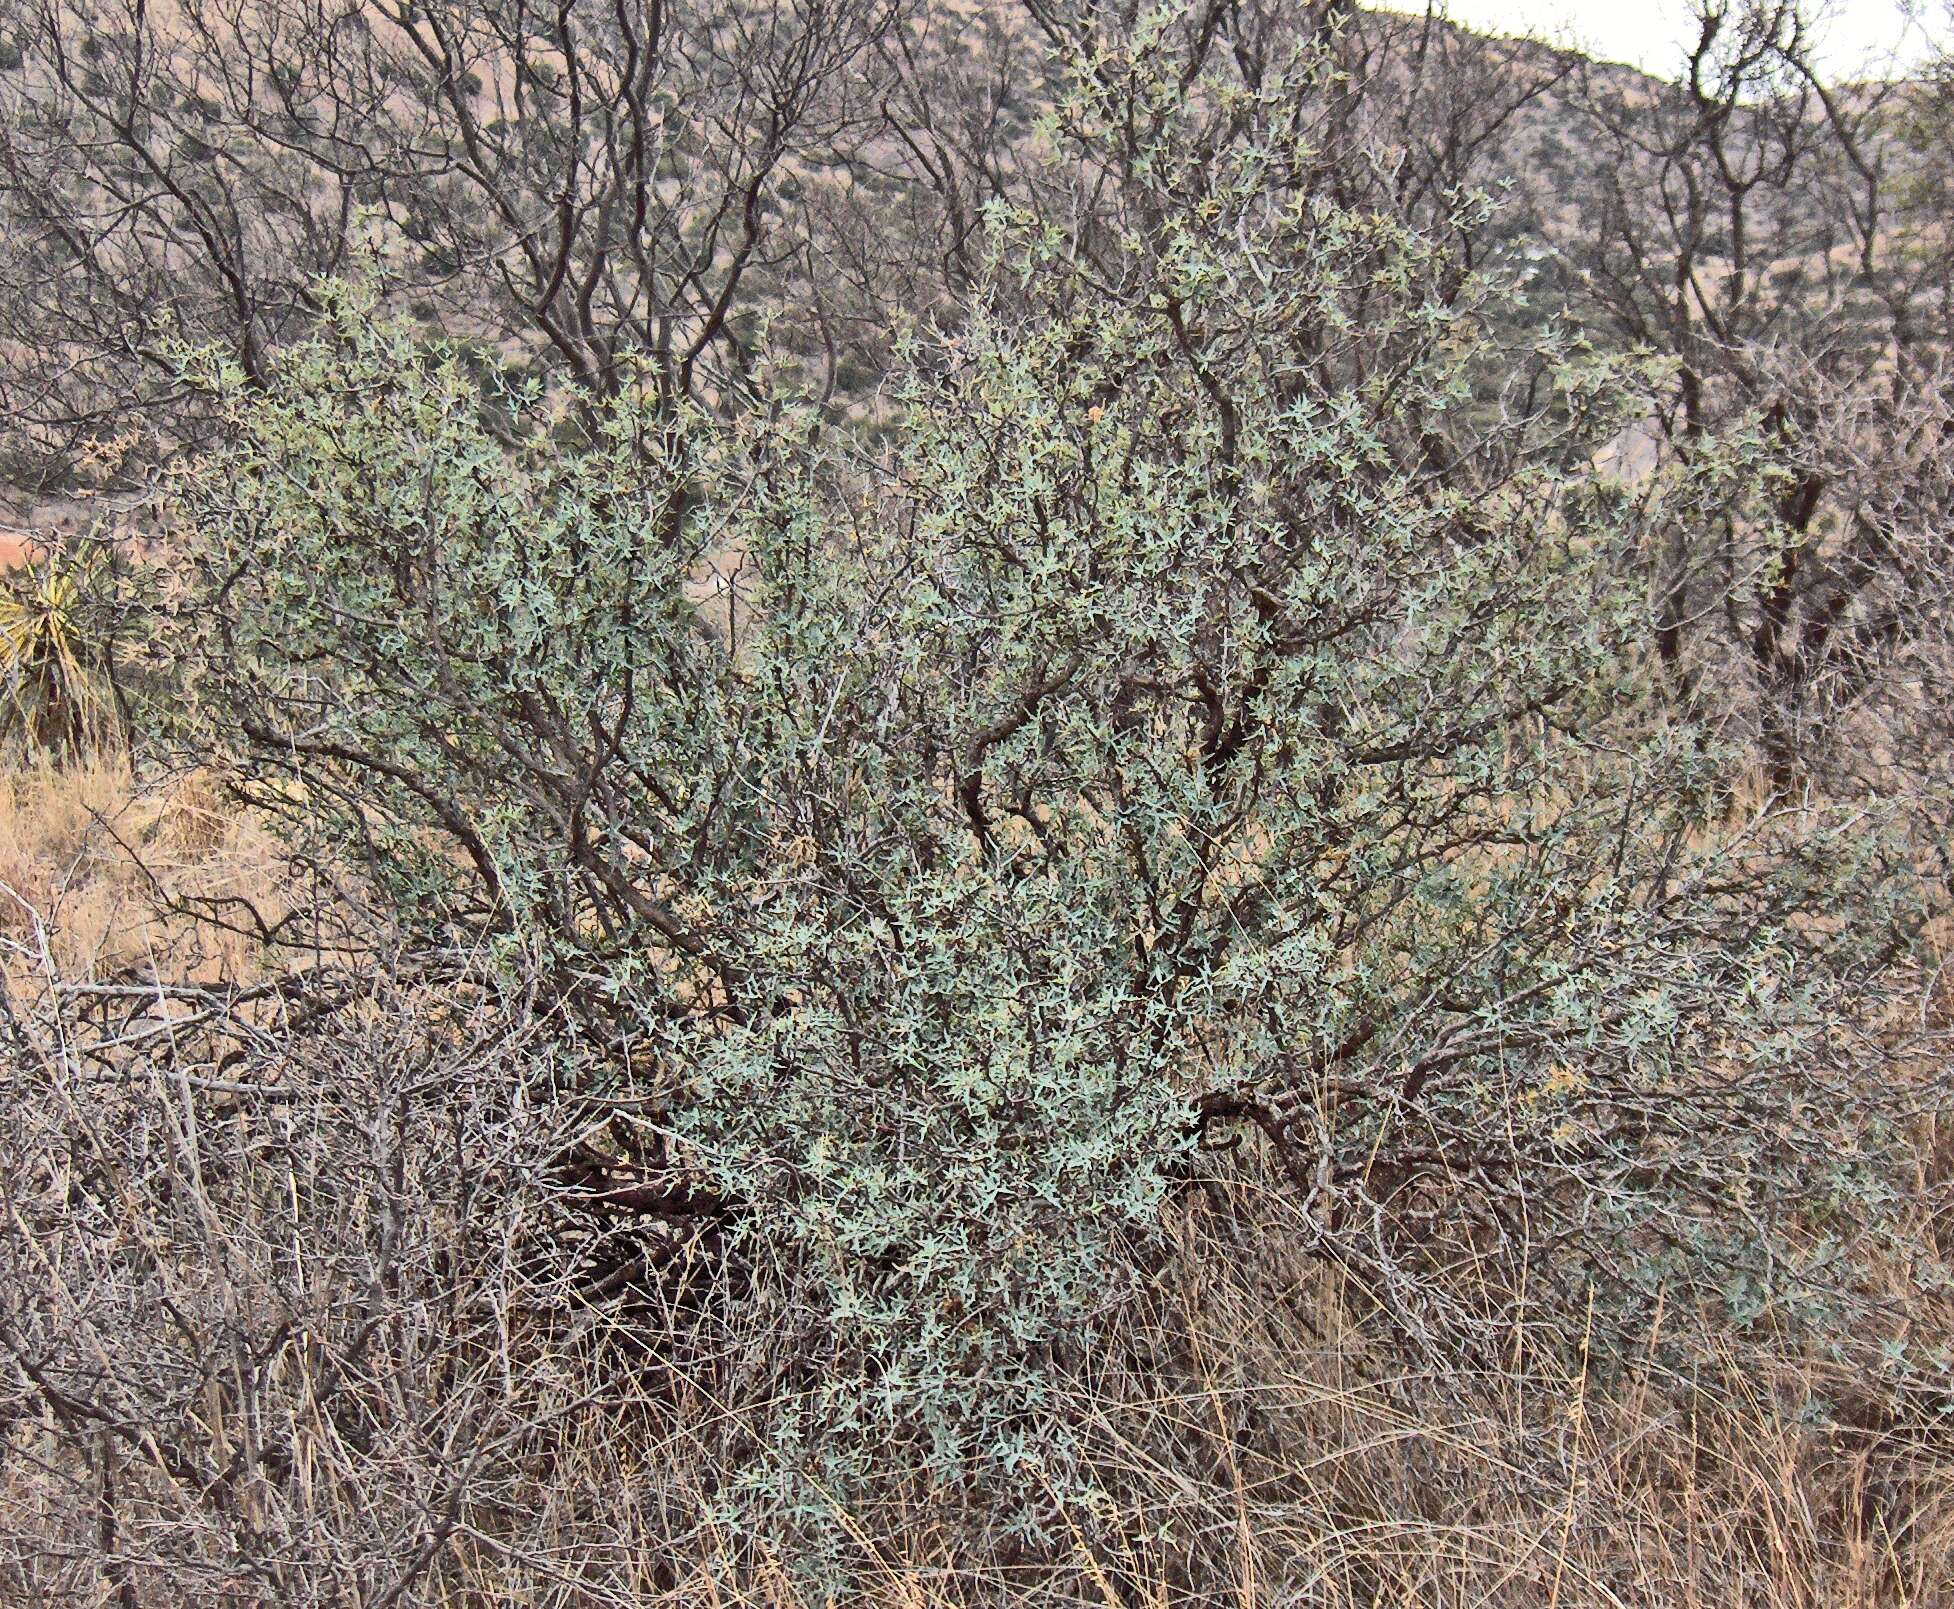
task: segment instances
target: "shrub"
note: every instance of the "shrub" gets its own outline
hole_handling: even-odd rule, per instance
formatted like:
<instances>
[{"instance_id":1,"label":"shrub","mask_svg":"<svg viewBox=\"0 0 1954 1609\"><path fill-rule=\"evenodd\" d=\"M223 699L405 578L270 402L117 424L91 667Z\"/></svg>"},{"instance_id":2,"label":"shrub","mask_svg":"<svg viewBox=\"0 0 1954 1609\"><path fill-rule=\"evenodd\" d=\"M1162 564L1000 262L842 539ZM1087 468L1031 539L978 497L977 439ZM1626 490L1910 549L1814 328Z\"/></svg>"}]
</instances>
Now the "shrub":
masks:
<instances>
[{"instance_id":1,"label":"shrub","mask_svg":"<svg viewBox=\"0 0 1954 1609\"><path fill-rule=\"evenodd\" d=\"M1842 1237L1878 1219L1902 1086L1871 1080L1862 1026L1907 921L1886 839L1865 808L1739 808L1716 735L1639 702L1647 608L1631 560L1648 507L1602 482L1594 456L1636 407L1640 370L1551 340L1528 354L1487 348L1486 287L1405 223L1341 208L1318 162L1306 79L1190 95L1149 37L1080 78L1053 135L1132 198L1124 231L1087 245L1001 214L993 284L957 335L914 345L891 456L857 455L789 401L729 427L626 393L587 451L563 450L546 427L562 398L490 379L374 316L369 292L329 289L326 326L254 385L205 361L233 440L177 482L197 577L181 620L203 725L246 796L423 950L487 947L512 991L577 1045L553 1091L592 1113L577 1165L649 1215L714 1219L781 1336L775 1447L728 1495L815 1519L869 1469L908 1466L1026 1494L1065 1483L1067 1435L1044 1394L1052 1360L1092 1347L1154 1244L1159 1204L1240 1145L1295 1195L1302 1247L1346 1270L1379 1319L1412 1343L1482 1352L1501 1334L1501 1269L1567 1334L1634 1325L1679 1288L1737 1322L1836 1316L1853 1297ZM709 570L732 578L716 625L694 603ZM1497 406L1474 400L1475 380L1505 374Z\"/></svg>"}]
</instances>

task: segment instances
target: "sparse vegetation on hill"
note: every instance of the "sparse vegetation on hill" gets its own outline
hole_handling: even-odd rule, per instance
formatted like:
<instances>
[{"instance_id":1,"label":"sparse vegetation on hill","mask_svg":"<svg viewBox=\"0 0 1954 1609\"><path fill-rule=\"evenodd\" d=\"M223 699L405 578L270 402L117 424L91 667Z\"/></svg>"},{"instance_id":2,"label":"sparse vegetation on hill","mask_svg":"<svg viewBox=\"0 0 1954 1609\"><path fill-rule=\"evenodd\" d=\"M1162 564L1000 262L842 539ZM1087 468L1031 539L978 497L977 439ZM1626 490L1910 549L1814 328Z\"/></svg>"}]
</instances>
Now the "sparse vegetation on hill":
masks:
<instances>
[{"instance_id":1,"label":"sparse vegetation on hill","mask_svg":"<svg viewBox=\"0 0 1954 1609\"><path fill-rule=\"evenodd\" d=\"M203 8L19 9L0 22L0 217L28 267L0 289L20 489L116 487L117 562L96 538L15 577L0 636L16 699L1 817L0 1584L26 1604L1913 1604L1954 1599L1954 1287L1949 1284L1946 343L1933 86L1837 90L1815 75L1794 7L1709 7L1679 84L1342 5L920 8Z\"/></svg>"}]
</instances>

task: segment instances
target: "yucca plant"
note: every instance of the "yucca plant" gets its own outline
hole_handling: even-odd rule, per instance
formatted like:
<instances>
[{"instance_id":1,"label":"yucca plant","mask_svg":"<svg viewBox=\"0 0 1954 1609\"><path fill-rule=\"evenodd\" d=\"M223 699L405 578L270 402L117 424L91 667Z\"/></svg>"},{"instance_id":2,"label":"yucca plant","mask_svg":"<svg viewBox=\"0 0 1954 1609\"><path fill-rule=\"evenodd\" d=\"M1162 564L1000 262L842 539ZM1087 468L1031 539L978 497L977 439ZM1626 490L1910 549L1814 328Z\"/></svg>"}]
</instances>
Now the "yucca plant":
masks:
<instances>
[{"instance_id":1,"label":"yucca plant","mask_svg":"<svg viewBox=\"0 0 1954 1609\"><path fill-rule=\"evenodd\" d=\"M5 697L0 702L0 741L20 735L30 747L54 755L72 755L115 725L109 596L112 574L112 550L106 541L92 535L65 547L42 549L25 565L0 578L0 678Z\"/></svg>"}]
</instances>

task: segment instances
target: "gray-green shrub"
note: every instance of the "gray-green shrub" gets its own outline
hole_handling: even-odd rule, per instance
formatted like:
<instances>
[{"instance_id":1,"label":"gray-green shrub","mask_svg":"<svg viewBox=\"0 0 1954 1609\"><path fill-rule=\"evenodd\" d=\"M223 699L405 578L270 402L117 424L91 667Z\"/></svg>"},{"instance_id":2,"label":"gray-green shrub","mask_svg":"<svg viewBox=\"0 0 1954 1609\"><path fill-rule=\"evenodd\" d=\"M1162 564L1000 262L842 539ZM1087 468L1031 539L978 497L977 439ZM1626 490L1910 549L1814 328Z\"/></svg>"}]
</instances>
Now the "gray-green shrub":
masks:
<instances>
[{"instance_id":1,"label":"gray-green shrub","mask_svg":"<svg viewBox=\"0 0 1954 1609\"><path fill-rule=\"evenodd\" d=\"M1165 36L1142 29L1127 53L1083 64L1050 138L1081 175L1117 174L1124 221L1088 242L1000 213L993 286L954 335L917 337L893 400L897 446L860 451L791 400L728 426L626 393L588 449L565 450L545 427L562 397L509 388L373 313L358 285L327 292L328 320L255 387L213 361L191 367L226 407L234 438L176 484L196 577L180 617L207 753L393 929L421 947L483 946L601 1070L558 1096L596 1102L605 1174L664 1212L715 1215L783 1329L778 1443L751 1493L815 1509L876 1465L1062 1482L1065 1433L1047 1396L1052 1362L1104 1332L1167 1200L1239 1138L1295 1196L1302 1248L1347 1268L1382 1323L1425 1346L1483 1348L1502 1328L1502 1270L1552 1324L1633 1327L1667 1288L1712 1298L1732 1320L1838 1314L1853 1288L1842 1245L1882 1208L1882 1147L1907 1106L1862 1033L1907 920L1888 842L1868 805L1738 801L1717 736L1641 699L1647 596L1633 562L1641 522L1688 504L1687 484L1615 485L1594 464L1639 403L1643 370L1549 338L1527 353L1488 347L1485 285L1402 220L1341 207L1312 140L1323 102L1308 59L1259 85L1184 86ZM710 622L694 601L710 560L737 582Z\"/></svg>"}]
</instances>

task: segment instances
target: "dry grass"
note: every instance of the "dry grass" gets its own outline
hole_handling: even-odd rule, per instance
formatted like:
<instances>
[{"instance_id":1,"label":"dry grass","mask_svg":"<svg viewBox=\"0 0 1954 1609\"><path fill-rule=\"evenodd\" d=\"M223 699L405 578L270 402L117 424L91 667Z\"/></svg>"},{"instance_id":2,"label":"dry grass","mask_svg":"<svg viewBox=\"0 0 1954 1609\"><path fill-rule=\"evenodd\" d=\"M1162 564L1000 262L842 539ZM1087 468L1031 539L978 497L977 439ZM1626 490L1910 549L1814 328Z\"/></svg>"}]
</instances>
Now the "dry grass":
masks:
<instances>
[{"instance_id":1,"label":"dry grass","mask_svg":"<svg viewBox=\"0 0 1954 1609\"><path fill-rule=\"evenodd\" d=\"M240 980L252 970L251 947L236 935L161 912L174 898L244 895L271 913L280 909L276 862L265 836L225 805L205 778L196 775L148 785L137 780L124 753L99 748L72 765L25 762L0 766L0 935L16 958L45 956L64 977L103 978L134 970L188 981Z\"/></svg>"}]
</instances>

